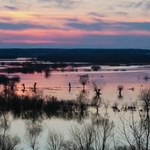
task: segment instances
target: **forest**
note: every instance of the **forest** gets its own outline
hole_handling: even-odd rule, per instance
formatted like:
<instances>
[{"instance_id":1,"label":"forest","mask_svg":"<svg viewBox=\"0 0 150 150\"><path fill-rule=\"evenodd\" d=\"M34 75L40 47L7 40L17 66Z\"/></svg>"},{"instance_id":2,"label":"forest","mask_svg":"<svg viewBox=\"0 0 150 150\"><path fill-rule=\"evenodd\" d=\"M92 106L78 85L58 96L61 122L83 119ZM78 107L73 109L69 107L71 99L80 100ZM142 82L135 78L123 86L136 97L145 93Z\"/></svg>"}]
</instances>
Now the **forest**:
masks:
<instances>
[{"instance_id":1,"label":"forest","mask_svg":"<svg viewBox=\"0 0 150 150\"><path fill-rule=\"evenodd\" d=\"M40 49L36 48L38 49L0 49L0 59L14 59L19 57L20 58L38 58L36 59L42 61L61 62L73 62L71 63L78 62L86 62L95 64L112 65L117 65L124 64L128 65L135 64L146 64L150 63L150 52L149 50L141 49Z\"/></svg>"}]
</instances>

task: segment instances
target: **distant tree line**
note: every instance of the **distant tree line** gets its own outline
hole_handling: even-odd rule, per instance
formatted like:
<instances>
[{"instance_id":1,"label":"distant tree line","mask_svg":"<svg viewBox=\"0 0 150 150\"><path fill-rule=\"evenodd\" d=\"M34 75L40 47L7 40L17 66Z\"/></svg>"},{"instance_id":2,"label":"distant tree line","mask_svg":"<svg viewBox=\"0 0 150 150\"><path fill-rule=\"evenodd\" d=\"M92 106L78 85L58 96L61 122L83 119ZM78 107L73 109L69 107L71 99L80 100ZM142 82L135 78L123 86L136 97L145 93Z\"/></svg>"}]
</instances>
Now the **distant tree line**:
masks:
<instances>
[{"instance_id":1,"label":"distant tree line","mask_svg":"<svg viewBox=\"0 0 150 150\"><path fill-rule=\"evenodd\" d=\"M0 59L6 59L11 58L13 59L19 57L36 57L38 60L56 62L88 62L93 63L114 65L117 64L145 64L150 63L150 52L149 50L137 49L0 49Z\"/></svg>"}]
</instances>

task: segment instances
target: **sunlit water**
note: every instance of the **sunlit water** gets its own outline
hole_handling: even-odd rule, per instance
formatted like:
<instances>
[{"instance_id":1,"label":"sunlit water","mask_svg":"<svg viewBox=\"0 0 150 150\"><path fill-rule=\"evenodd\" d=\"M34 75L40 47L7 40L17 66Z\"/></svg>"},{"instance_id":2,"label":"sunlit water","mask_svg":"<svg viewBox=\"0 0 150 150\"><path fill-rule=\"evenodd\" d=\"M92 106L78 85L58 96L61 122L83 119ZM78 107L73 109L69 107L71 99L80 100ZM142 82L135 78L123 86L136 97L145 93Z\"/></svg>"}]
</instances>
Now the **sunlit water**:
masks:
<instances>
[{"instance_id":1,"label":"sunlit water","mask_svg":"<svg viewBox=\"0 0 150 150\"><path fill-rule=\"evenodd\" d=\"M90 102L92 98L95 94L92 82L95 82L97 86L101 89L101 100L109 105L108 110L108 116L114 121L116 126L119 127L118 120L118 116L111 108L116 102L121 110L122 105L131 105L136 102L139 103L138 95L142 89L149 88L149 80L146 81L143 79L145 75L150 76L150 70L141 66L121 66L117 67L103 66L101 70L96 72L92 71L89 72L85 71L80 67L78 72L51 72L51 76L45 79L44 73L40 74L37 73L33 74L23 74L19 73L14 75L19 75L21 79L20 83L17 84L18 93L23 95L27 94L32 93L34 81L37 83L37 94L41 93L44 95L56 96L60 100L76 100L83 88L79 81L80 75L88 74L89 78L89 83L86 84L85 87L89 101ZM43 131L42 135L40 138L40 149L44 149L46 137L49 129L55 129L59 132L65 135L67 139L69 136L69 127L73 124L78 122L75 120L65 120L57 118L51 118L53 119L44 120L42 121ZM10 133L17 134L23 139L25 134L26 125L25 121L19 120L12 120L11 125ZM118 88L117 90L118 85L123 85L122 95L122 99L118 99ZM23 94L22 90L22 84L25 84L26 90ZM25 149L29 148L23 141L21 145ZM71 84L71 92L68 87L69 81ZM121 71L121 69L126 69L125 71ZM130 90L130 88L134 88L134 90ZM10 76L14 74L9 74ZM88 69L90 68L85 68Z\"/></svg>"}]
</instances>

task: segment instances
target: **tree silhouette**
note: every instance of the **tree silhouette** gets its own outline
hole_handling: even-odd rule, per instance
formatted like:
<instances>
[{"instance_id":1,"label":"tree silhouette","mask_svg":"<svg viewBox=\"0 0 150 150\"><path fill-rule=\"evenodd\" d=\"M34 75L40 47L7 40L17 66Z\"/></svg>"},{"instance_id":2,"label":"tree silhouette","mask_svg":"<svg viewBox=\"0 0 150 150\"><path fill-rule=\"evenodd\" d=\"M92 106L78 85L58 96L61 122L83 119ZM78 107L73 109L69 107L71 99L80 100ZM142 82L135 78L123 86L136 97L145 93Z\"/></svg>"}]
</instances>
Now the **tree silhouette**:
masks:
<instances>
[{"instance_id":1,"label":"tree silhouette","mask_svg":"<svg viewBox=\"0 0 150 150\"><path fill-rule=\"evenodd\" d=\"M85 86L88 82L89 81L89 77L87 73L86 75L81 75L79 81L83 86L83 90L85 90Z\"/></svg>"},{"instance_id":2,"label":"tree silhouette","mask_svg":"<svg viewBox=\"0 0 150 150\"><path fill-rule=\"evenodd\" d=\"M43 128L39 125L35 123L30 124L32 125L28 125L26 132L25 139L25 143L33 150L38 150L39 148L39 140L41 135L42 129Z\"/></svg>"},{"instance_id":3,"label":"tree silhouette","mask_svg":"<svg viewBox=\"0 0 150 150\"><path fill-rule=\"evenodd\" d=\"M49 130L47 141L46 148L46 150L62 150L63 146L64 148L64 143L65 143L63 135L60 135L62 134L55 132L57 131L51 130Z\"/></svg>"},{"instance_id":4,"label":"tree silhouette","mask_svg":"<svg viewBox=\"0 0 150 150\"><path fill-rule=\"evenodd\" d=\"M124 87L122 86L124 85L118 85L118 89L119 93L118 98L122 98L122 93L121 93Z\"/></svg>"},{"instance_id":5,"label":"tree silhouette","mask_svg":"<svg viewBox=\"0 0 150 150\"><path fill-rule=\"evenodd\" d=\"M1 114L2 112L2 116L0 118L0 150L17 150L20 143L20 138L16 135L13 136L9 134L9 130L11 125L11 123L8 118L10 118L7 116L9 115L5 113L7 112L2 111Z\"/></svg>"}]
</instances>

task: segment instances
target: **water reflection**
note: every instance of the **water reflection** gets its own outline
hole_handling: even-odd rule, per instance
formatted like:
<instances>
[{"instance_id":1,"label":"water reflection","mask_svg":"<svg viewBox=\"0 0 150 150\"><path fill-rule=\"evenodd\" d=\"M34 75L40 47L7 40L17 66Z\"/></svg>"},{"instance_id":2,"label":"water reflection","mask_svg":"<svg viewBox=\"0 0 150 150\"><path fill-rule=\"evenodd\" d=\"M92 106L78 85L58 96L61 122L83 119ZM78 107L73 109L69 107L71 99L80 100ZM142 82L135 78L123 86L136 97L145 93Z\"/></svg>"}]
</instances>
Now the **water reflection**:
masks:
<instances>
[{"instance_id":1,"label":"water reflection","mask_svg":"<svg viewBox=\"0 0 150 150\"><path fill-rule=\"evenodd\" d=\"M36 93L36 87L37 83L36 82L34 83L33 92Z\"/></svg>"},{"instance_id":2,"label":"water reflection","mask_svg":"<svg viewBox=\"0 0 150 150\"><path fill-rule=\"evenodd\" d=\"M89 82L89 78L88 74L84 75L80 75L79 82L82 84L83 88L83 92L85 89L85 85Z\"/></svg>"},{"instance_id":3,"label":"water reflection","mask_svg":"<svg viewBox=\"0 0 150 150\"><path fill-rule=\"evenodd\" d=\"M11 91L11 89L4 86L4 88L2 92L0 94L0 103L1 109L12 113L13 117L17 119L18 118L29 120L33 120L31 121L34 122L38 120L42 121L45 118L50 118L54 116L60 117L68 119L78 118L78 117L75 116L80 116L79 118L81 119L85 115L87 111L89 106L87 98L85 97L86 93L86 91L82 91L79 96L77 101L67 100L63 100L59 101L56 97L50 96L44 96L41 94L35 93L35 94L31 96L27 95L18 95L13 91Z\"/></svg>"},{"instance_id":4,"label":"water reflection","mask_svg":"<svg viewBox=\"0 0 150 150\"><path fill-rule=\"evenodd\" d=\"M122 92L123 88L124 89L123 85L118 85L118 90L119 92L118 99L123 99Z\"/></svg>"},{"instance_id":5,"label":"water reflection","mask_svg":"<svg viewBox=\"0 0 150 150\"><path fill-rule=\"evenodd\" d=\"M41 94L36 86L37 84L32 79L31 89L25 87L25 83L21 88L24 89L24 93L18 94L16 84L12 78L9 78L9 83L8 81L4 83L1 89L0 98L0 114L1 118L0 133L0 146L6 149L9 142L11 146L16 143L16 148L20 141L19 137L10 135L9 131L11 126L10 116L14 119L21 119L24 121L26 128L25 138L26 144L32 148L32 149L39 148L40 139L42 136L43 127L43 123L45 119L50 119L54 117L68 121L72 120L76 121L80 124L79 128L75 126L71 131L70 140L59 139L59 136L54 133L50 132L49 136L49 140L55 139L54 137L58 138L58 142L63 144L59 144L67 149L75 149L80 150L82 146L85 150L90 149L107 149L108 147L116 150L120 148L120 145L117 145L118 140L115 137L115 145L113 148L113 144L109 142L112 138L112 133L114 129L118 127L115 121L113 123L111 118L115 118L120 126L122 125L122 128L120 129L121 135L124 139L124 141L118 141L121 143L125 142L124 148L129 149L142 149L137 143L142 142L141 144L144 150L148 149L148 145L150 140L149 127L149 101L150 93L148 89L140 93L141 95L140 99L142 100L140 107L140 110L136 103L130 102L130 104L117 103L112 100L111 104L106 102L103 98L105 91L111 98L111 88L108 90L102 89L97 86L99 85L95 83L92 88L94 95L91 99L90 95L91 90L89 87L83 88L83 90L79 87L76 99L72 100L69 96L67 100L63 100L54 96L46 96ZM128 94L124 92L122 96L122 91L129 92L133 93L133 90L129 88L125 89L125 85L118 88L118 92L114 93L116 97L119 91L119 98L125 96ZM70 86L70 94L75 92L74 87L72 89L73 82L71 82L69 88ZM116 119L115 117L123 112L125 114L122 118ZM68 83L73 80L70 80L64 83L66 86L66 91L68 94ZM83 122L87 119L89 121L88 124ZM112 107L113 111L110 111L109 107ZM52 144L52 140L46 143ZM76 144L80 141L82 141L81 144ZM130 115L130 120L126 119ZM122 139L118 135L118 139ZM114 86L115 91L117 86ZM129 84L128 87L132 87ZM131 136L125 136L129 134ZM136 143L132 141L134 141L138 142ZM123 117L125 118L123 121ZM63 76L65 78L67 77ZM38 84L39 87L39 81Z\"/></svg>"},{"instance_id":6,"label":"water reflection","mask_svg":"<svg viewBox=\"0 0 150 150\"><path fill-rule=\"evenodd\" d=\"M25 84L22 84L22 92L24 93L26 91Z\"/></svg>"},{"instance_id":7,"label":"water reflection","mask_svg":"<svg viewBox=\"0 0 150 150\"><path fill-rule=\"evenodd\" d=\"M18 147L21 141L19 137L17 135L13 136L9 133L9 130L11 125L11 121L9 119L9 115L6 111L2 110L0 112L0 149L3 150L16 150Z\"/></svg>"},{"instance_id":8,"label":"water reflection","mask_svg":"<svg viewBox=\"0 0 150 150\"><path fill-rule=\"evenodd\" d=\"M45 75L44 74L45 78L49 78L51 76L51 72L50 68L46 68L44 71Z\"/></svg>"},{"instance_id":9,"label":"water reflection","mask_svg":"<svg viewBox=\"0 0 150 150\"><path fill-rule=\"evenodd\" d=\"M28 93L24 91L27 90L33 89L34 90L33 82L34 84L34 82L38 84L38 89L43 91L45 95L52 95L57 97L60 99L66 99L71 96L71 99L75 99L77 95L82 88L81 84L80 86L80 76L82 76L81 72L76 73L74 72L65 73L55 72L51 72L51 76L48 80L43 77L44 76L44 72L40 74L35 74L29 75L19 74L21 78L21 84L17 84L18 93L22 94L22 90L26 93ZM103 98L116 100L116 96L118 95L118 98L123 98L128 101L130 98L134 99L140 89L145 88L147 83L146 83L141 80L139 81L136 80L136 73L133 77L133 75L127 71L126 76L120 76L121 73L95 73L92 72L88 73L89 80L86 84L86 90L91 90L90 94L90 98L93 97L93 93L91 86L92 80L96 81L97 85L102 85L103 83ZM118 84L123 85L124 89L120 93L116 91ZM124 82L126 78L129 78L128 82ZM22 84L25 84L25 90L22 86ZM133 87L134 85L134 92L131 91L133 91L131 87ZM101 78L101 74L105 75L103 76L105 77ZM69 81L71 85L70 87L69 85ZM97 89L102 89L101 87ZM130 78L131 79L133 80L131 82Z\"/></svg>"},{"instance_id":10,"label":"water reflection","mask_svg":"<svg viewBox=\"0 0 150 150\"><path fill-rule=\"evenodd\" d=\"M126 106L122 106L120 110L118 104L114 104L112 108L121 111L116 111L119 117L120 122L119 125L119 135L115 133L115 128L117 128L117 124L111 120L108 111L109 103L104 102L96 92L93 98L94 103L92 103L88 97L88 90L82 90L75 101L67 100L62 100L60 101L55 97L48 96L46 97L37 93L30 96L20 96L15 92L13 92L10 88L6 88L1 92L0 97L0 147L5 150L9 148L6 146L14 145L14 150L19 146L20 140L19 136L12 136L9 131L11 124L10 115L12 115L13 119L22 119L25 123L26 130L24 140L25 144L32 149L40 148L40 140L42 136L43 130L43 120L49 118L54 117L62 118L68 120L72 119L77 120L80 126L75 125L71 127L70 132L69 139L66 139L57 132L50 130L47 140L45 144L45 149L52 149L54 145L63 148L70 150L73 148L79 150L82 148L88 150L108 149L110 148L115 150L120 148L118 142L123 144L122 137L125 143L124 147L128 149L137 149L143 147L143 149L149 149L150 134L149 129L149 124L150 120L149 113L150 90L145 90L141 92L140 97L142 103L141 107L146 108L141 111L137 111L137 109L133 110L137 105ZM87 117L90 119L88 122L84 122ZM129 120L125 117L127 117L125 113L129 115ZM92 107L95 111L89 111ZM131 113L127 113L129 109ZM113 141L114 137L114 143L109 141ZM127 110L124 112L125 107ZM103 104L104 108L101 108ZM138 143L143 142L140 144Z\"/></svg>"},{"instance_id":11,"label":"water reflection","mask_svg":"<svg viewBox=\"0 0 150 150\"><path fill-rule=\"evenodd\" d=\"M69 94L71 91L71 83L69 82L68 86L69 84Z\"/></svg>"}]
</instances>

